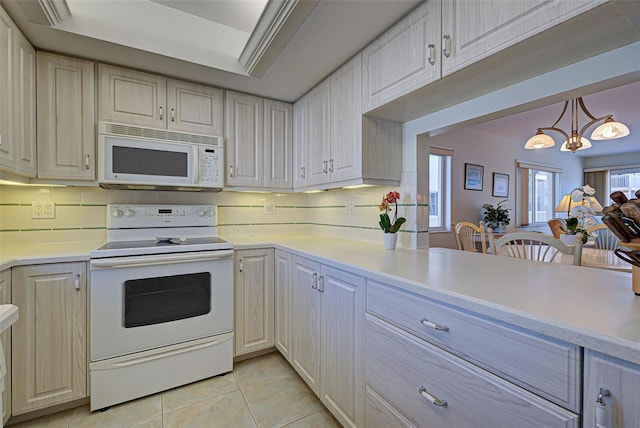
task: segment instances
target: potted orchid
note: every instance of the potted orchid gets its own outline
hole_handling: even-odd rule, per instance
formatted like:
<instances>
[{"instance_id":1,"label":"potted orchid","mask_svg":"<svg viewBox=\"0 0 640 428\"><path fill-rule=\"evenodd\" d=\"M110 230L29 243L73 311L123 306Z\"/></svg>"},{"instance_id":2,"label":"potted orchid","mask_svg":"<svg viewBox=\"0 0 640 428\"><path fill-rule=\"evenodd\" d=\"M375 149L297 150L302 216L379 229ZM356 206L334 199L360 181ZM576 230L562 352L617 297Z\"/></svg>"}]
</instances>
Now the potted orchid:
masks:
<instances>
[{"instance_id":1,"label":"potted orchid","mask_svg":"<svg viewBox=\"0 0 640 428\"><path fill-rule=\"evenodd\" d=\"M398 217L398 208L397 201L399 200L400 196L399 192L392 191L383 196L381 204L378 207L381 212L379 224L384 233L385 249L394 249L397 241L397 237L396 233L407 220L403 217ZM395 210L392 223L389 213L391 204L395 204Z\"/></svg>"},{"instance_id":2,"label":"potted orchid","mask_svg":"<svg viewBox=\"0 0 640 428\"><path fill-rule=\"evenodd\" d=\"M592 199L596 191L587 184L572 190L570 195L571 201L579 204L569 211L566 223L566 227L560 227L566 234L574 236L582 233L582 240L583 244L587 242L588 236L586 229L596 224L592 217L596 214L594 205ZM570 238L569 241L576 238Z\"/></svg>"}]
</instances>

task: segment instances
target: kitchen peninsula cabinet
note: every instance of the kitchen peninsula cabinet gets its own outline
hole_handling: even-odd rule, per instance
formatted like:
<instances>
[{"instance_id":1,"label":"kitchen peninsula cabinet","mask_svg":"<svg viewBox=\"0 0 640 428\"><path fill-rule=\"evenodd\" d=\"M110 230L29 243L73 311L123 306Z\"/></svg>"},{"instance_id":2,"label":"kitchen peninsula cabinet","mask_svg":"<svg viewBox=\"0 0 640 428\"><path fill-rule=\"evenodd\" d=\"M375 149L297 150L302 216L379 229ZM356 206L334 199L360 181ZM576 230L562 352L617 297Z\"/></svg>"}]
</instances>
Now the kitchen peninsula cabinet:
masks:
<instances>
[{"instance_id":1,"label":"kitchen peninsula cabinet","mask_svg":"<svg viewBox=\"0 0 640 428\"><path fill-rule=\"evenodd\" d=\"M94 63L73 58L38 52L37 59L37 104L38 178L78 180L96 180L95 140L95 90Z\"/></svg>"},{"instance_id":2,"label":"kitchen peninsula cabinet","mask_svg":"<svg viewBox=\"0 0 640 428\"><path fill-rule=\"evenodd\" d=\"M259 188L290 189L292 185L291 165L292 161L292 105L251 95L226 91L225 104L225 153L227 165L225 183L230 186Z\"/></svg>"},{"instance_id":3,"label":"kitchen peninsula cabinet","mask_svg":"<svg viewBox=\"0 0 640 428\"><path fill-rule=\"evenodd\" d=\"M4 376L4 390L2 394L2 405L3 413L0 417L5 424L11 415L11 340L12 339L11 328L7 328L0 336L4 353L5 366L6 372ZM0 304L11 304L11 269L7 269L0 272Z\"/></svg>"},{"instance_id":4,"label":"kitchen peninsula cabinet","mask_svg":"<svg viewBox=\"0 0 640 428\"><path fill-rule=\"evenodd\" d=\"M362 386L363 368L363 334L364 278L293 254L291 276L291 304L290 311L291 339L290 362L294 368L343 426L361 427L364 415Z\"/></svg>"},{"instance_id":5,"label":"kitchen peninsula cabinet","mask_svg":"<svg viewBox=\"0 0 640 428\"><path fill-rule=\"evenodd\" d=\"M107 65L99 63L98 68L99 94L98 92L99 120L176 131L216 136L222 136L223 91L219 89L166 78L162 76Z\"/></svg>"},{"instance_id":6,"label":"kitchen peninsula cabinet","mask_svg":"<svg viewBox=\"0 0 640 428\"><path fill-rule=\"evenodd\" d=\"M28 41L22 34L5 11L0 6L0 170L29 177L36 177L36 113L35 109L36 67L35 51Z\"/></svg>"},{"instance_id":7,"label":"kitchen peninsula cabinet","mask_svg":"<svg viewBox=\"0 0 640 428\"><path fill-rule=\"evenodd\" d=\"M256 250L239 250L235 252L235 357L274 346L274 249L258 249Z\"/></svg>"},{"instance_id":8,"label":"kitchen peninsula cabinet","mask_svg":"<svg viewBox=\"0 0 640 428\"><path fill-rule=\"evenodd\" d=\"M635 364L625 361L590 350L586 348L585 353L584 388L584 427L594 427L598 426L603 428L626 427L635 427L640 426L640 407L638 403L640 395L640 365ZM601 390L606 391L601 398L600 407L597 403Z\"/></svg>"},{"instance_id":9,"label":"kitchen peninsula cabinet","mask_svg":"<svg viewBox=\"0 0 640 428\"><path fill-rule=\"evenodd\" d=\"M12 326L12 414L17 415L86 397L87 393L87 300L86 264L80 262L22 266L12 268L12 301L19 309L21 318Z\"/></svg>"}]
</instances>

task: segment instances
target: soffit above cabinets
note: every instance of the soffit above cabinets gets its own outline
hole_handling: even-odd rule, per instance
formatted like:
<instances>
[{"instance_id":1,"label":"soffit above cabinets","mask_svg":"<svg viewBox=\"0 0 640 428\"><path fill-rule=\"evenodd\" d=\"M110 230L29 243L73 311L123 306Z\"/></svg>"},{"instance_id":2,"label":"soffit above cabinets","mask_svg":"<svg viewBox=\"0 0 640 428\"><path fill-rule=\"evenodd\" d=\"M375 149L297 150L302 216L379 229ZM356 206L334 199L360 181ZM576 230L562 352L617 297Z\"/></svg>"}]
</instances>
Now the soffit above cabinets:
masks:
<instances>
[{"instance_id":1,"label":"soffit above cabinets","mask_svg":"<svg viewBox=\"0 0 640 428\"><path fill-rule=\"evenodd\" d=\"M380 0L372 1L298 0L294 1L272 0L217 0L213 1L165 0L0 0L2 5L35 48L124 66L291 102L296 100L417 6L420 0ZM271 50L264 50L264 37L248 46L259 51L259 56L243 61L238 60L251 36L251 31L256 24L260 27L260 16L267 17L269 9L278 11L268 16L279 26L281 34L270 32L272 26L262 25L267 41L273 44ZM65 2L70 14L54 12L63 9ZM283 14L292 20L283 19Z\"/></svg>"}]
</instances>

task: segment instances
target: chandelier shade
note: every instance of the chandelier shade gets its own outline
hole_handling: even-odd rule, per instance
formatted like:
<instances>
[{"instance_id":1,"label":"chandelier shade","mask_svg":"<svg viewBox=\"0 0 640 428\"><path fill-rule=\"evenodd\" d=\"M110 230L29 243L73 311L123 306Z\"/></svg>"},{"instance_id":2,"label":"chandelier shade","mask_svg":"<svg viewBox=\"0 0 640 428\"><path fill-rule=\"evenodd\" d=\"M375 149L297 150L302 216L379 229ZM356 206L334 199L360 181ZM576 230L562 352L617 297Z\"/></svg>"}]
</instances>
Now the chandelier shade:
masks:
<instances>
[{"instance_id":1,"label":"chandelier shade","mask_svg":"<svg viewBox=\"0 0 640 428\"><path fill-rule=\"evenodd\" d=\"M566 100L563 109L559 117L551 126L538 128L535 135L527 140L524 149L542 149L555 146L555 142L553 138L544 133L544 131L553 131L561 134L564 138L564 142L559 150L564 151L569 151L574 152L578 150L583 150L592 147L591 142L583 136L586 130L593 125L602 122L591 134L591 138L595 140L610 140L624 137L630 134L629 128L625 125L614 120L612 115L607 115L600 117L593 116L588 110L584 104L582 97ZM557 127L567 111L570 101L571 103L571 128L569 133ZM590 121L580 128L578 122L580 110Z\"/></svg>"}]
</instances>

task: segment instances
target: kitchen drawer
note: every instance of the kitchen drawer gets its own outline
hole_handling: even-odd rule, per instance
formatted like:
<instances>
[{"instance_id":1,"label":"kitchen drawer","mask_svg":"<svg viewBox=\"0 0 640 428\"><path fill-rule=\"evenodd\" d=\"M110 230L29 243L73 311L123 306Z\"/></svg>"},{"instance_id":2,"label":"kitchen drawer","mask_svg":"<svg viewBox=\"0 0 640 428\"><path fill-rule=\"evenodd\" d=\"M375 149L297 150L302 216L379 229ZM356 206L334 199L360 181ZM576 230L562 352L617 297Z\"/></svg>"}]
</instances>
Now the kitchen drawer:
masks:
<instances>
[{"instance_id":1,"label":"kitchen drawer","mask_svg":"<svg viewBox=\"0 0 640 428\"><path fill-rule=\"evenodd\" d=\"M581 403L580 380L581 368L580 347L477 315L369 280L367 284L367 312L385 320L417 336L449 351L554 402L580 414ZM436 330L435 325L445 328Z\"/></svg>"},{"instance_id":2,"label":"kitchen drawer","mask_svg":"<svg viewBox=\"0 0 640 428\"><path fill-rule=\"evenodd\" d=\"M368 426L386 428L387 424L402 426L409 425L436 427L488 426L531 427L579 427L579 416L424 341L409 335L403 331L367 314L365 337L366 345L365 378L368 390L368 410L381 409L372 417L367 416ZM381 399L391 404L380 407ZM434 404L437 399L447 402L439 405ZM378 396L378 406L370 400ZM409 424L403 424L401 416L409 420Z\"/></svg>"}]
</instances>

